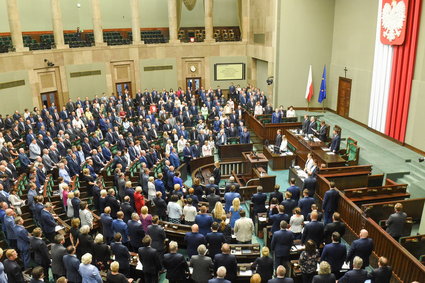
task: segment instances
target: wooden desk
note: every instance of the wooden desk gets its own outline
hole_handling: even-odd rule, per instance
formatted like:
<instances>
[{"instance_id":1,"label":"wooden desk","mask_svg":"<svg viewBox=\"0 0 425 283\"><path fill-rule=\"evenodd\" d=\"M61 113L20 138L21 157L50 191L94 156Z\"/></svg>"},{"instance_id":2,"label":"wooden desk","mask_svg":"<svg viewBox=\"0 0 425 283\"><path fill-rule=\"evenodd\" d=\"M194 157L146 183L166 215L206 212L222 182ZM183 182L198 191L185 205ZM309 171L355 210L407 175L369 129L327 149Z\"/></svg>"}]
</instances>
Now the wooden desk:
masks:
<instances>
[{"instance_id":1,"label":"wooden desk","mask_svg":"<svg viewBox=\"0 0 425 283\"><path fill-rule=\"evenodd\" d=\"M269 159L269 165L272 169L273 170L281 170L288 169L291 165L292 161L296 158L296 155L292 153L293 154L289 155L285 154L286 155L278 154L274 153L268 146L264 145L263 148L263 153L265 157Z\"/></svg>"},{"instance_id":2,"label":"wooden desk","mask_svg":"<svg viewBox=\"0 0 425 283\"><path fill-rule=\"evenodd\" d=\"M192 171L197 168L201 167L201 166L209 164L213 164L214 162L214 156L205 156L207 157L192 158L190 161L190 167Z\"/></svg>"},{"instance_id":3,"label":"wooden desk","mask_svg":"<svg viewBox=\"0 0 425 283\"><path fill-rule=\"evenodd\" d=\"M232 144L222 145L218 146L218 150L219 158L222 161L238 160L242 160L243 158L242 153L245 152L251 152L253 149L253 143L248 143L250 144Z\"/></svg>"},{"instance_id":4,"label":"wooden desk","mask_svg":"<svg viewBox=\"0 0 425 283\"><path fill-rule=\"evenodd\" d=\"M288 130L286 128L284 133L288 141L288 143L292 144L296 149L296 152L298 157L297 161L298 165L300 165L304 166L305 163L307 159L307 154L312 151L316 149L321 149L322 147L326 147L326 144L320 141L315 140L317 141L306 140L304 139L304 135L300 135L293 131L294 130Z\"/></svg>"},{"instance_id":5,"label":"wooden desk","mask_svg":"<svg viewBox=\"0 0 425 283\"><path fill-rule=\"evenodd\" d=\"M269 161L263 153L257 153L257 157L253 156L253 152L243 152L242 155L243 156L243 160L245 163L245 173L251 173L253 168L263 168L267 173L268 165L268 161Z\"/></svg>"},{"instance_id":6,"label":"wooden desk","mask_svg":"<svg viewBox=\"0 0 425 283\"><path fill-rule=\"evenodd\" d=\"M231 252L231 254L235 255L236 258L238 263L247 263L255 261L256 258L260 256L260 245L258 244L230 244Z\"/></svg>"},{"instance_id":7,"label":"wooden desk","mask_svg":"<svg viewBox=\"0 0 425 283\"><path fill-rule=\"evenodd\" d=\"M318 166L319 165L322 164L326 164L326 167L341 167L345 165L346 164L346 160L342 158L339 154L329 154L321 149L317 149L312 151L313 152L313 156L317 158L319 162Z\"/></svg>"},{"instance_id":8,"label":"wooden desk","mask_svg":"<svg viewBox=\"0 0 425 283\"><path fill-rule=\"evenodd\" d=\"M186 244L184 240L185 235L187 232L191 232L191 226L187 225L179 224L170 223L172 222L159 221L159 224L163 227L167 237L170 241L176 241L181 248L186 248Z\"/></svg>"}]
</instances>

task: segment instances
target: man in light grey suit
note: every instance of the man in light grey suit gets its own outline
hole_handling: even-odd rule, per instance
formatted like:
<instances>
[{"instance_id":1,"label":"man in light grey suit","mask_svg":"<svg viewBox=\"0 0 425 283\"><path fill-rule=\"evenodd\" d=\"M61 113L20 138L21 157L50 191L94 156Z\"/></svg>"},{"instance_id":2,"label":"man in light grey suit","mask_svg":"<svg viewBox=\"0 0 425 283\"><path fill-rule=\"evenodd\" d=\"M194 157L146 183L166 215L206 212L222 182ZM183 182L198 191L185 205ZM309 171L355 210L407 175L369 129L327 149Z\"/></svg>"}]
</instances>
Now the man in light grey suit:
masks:
<instances>
[{"instance_id":1,"label":"man in light grey suit","mask_svg":"<svg viewBox=\"0 0 425 283\"><path fill-rule=\"evenodd\" d=\"M56 167L56 165L52 160L49 155L49 150L47 149L43 149L43 151L42 162L47 171L49 171L54 170L52 169Z\"/></svg>"},{"instance_id":2,"label":"man in light grey suit","mask_svg":"<svg viewBox=\"0 0 425 283\"><path fill-rule=\"evenodd\" d=\"M65 242L64 236L59 234L57 234L54 239L55 243L55 244L52 245L51 250L52 263L51 266L52 271L55 281L60 277L66 275L66 270L63 261L63 256L67 254L66 249L63 245Z\"/></svg>"},{"instance_id":3,"label":"man in light grey suit","mask_svg":"<svg viewBox=\"0 0 425 283\"><path fill-rule=\"evenodd\" d=\"M397 203L394 208L395 209L395 213L391 214L388 219L386 223L387 227L386 231L389 234L396 240L398 241L401 236L403 236L403 232L406 221L407 216L406 213L402 211L403 207L402 203Z\"/></svg>"},{"instance_id":4,"label":"man in light grey suit","mask_svg":"<svg viewBox=\"0 0 425 283\"><path fill-rule=\"evenodd\" d=\"M198 254L191 257L190 261L190 265L193 269L192 277L193 281L199 283L203 282L207 282L211 277L211 272L213 269L213 263L211 258L207 256L205 256L206 250L206 246L202 244L198 246L197 250Z\"/></svg>"},{"instance_id":5,"label":"man in light grey suit","mask_svg":"<svg viewBox=\"0 0 425 283\"><path fill-rule=\"evenodd\" d=\"M37 157L41 155L41 150L38 144L36 139L33 139L30 145L29 144L29 149L30 153L29 158L31 161L35 161L37 158Z\"/></svg>"},{"instance_id":6,"label":"man in light grey suit","mask_svg":"<svg viewBox=\"0 0 425 283\"><path fill-rule=\"evenodd\" d=\"M123 173L121 173L118 180L118 193L121 200L122 201L125 195L125 183L126 185L125 174Z\"/></svg>"}]
</instances>

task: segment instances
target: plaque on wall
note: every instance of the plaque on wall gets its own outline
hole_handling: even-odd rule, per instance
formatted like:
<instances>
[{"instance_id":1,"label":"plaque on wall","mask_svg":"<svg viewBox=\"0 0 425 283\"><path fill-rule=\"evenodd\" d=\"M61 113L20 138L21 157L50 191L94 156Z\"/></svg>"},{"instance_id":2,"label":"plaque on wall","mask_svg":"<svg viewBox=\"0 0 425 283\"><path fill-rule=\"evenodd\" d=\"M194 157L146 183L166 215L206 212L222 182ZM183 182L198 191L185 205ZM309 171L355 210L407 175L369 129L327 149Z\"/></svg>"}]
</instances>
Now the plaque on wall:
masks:
<instances>
[{"instance_id":1,"label":"plaque on wall","mask_svg":"<svg viewBox=\"0 0 425 283\"><path fill-rule=\"evenodd\" d=\"M214 71L215 79L216 81L237 80L244 80L245 78L245 64L243 63L220 63L214 65Z\"/></svg>"}]
</instances>

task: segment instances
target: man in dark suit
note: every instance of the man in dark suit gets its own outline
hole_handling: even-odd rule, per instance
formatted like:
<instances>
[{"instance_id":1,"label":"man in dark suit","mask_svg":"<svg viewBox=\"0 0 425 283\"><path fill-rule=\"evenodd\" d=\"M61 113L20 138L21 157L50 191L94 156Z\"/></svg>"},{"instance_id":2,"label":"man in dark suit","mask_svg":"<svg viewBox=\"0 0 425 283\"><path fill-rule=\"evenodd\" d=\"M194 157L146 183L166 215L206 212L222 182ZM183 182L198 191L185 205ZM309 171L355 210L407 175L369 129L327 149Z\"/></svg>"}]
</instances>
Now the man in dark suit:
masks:
<instances>
[{"instance_id":1,"label":"man in dark suit","mask_svg":"<svg viewBox=\"0 0 425 283\"><path fill-rule=\"evenodd\" d=\"M391 279L392 275L392 269L388 264L388 259L384 257L380 257L378 260L378 267L368 274L368 278L371 279L372 283L389 283Z\"/></svg>"},{"instance_id":2,"label":"man in dark suit","mask_svg":"<svg viewBox=\"0 0 425 283\"><path fill-rule=\"evenodd\" d=\"M216 273L220 266L225 266L227 270L225 277L225 279L229 280L233 283L237 276L237 261L235 255L232 255L231 252L230 246L227 244L223 244L222 248L221 249L222 253L218 254L215 255L214 260L214 271L215 269Z\"/></svg>"},{"instance_id":3,"label":"man in dark suit","mask_svg":"<svg viewBox=\"0 0 425 283\"><path fill-rule=\"evenodd\" d=\"M208 280L208 283L231 283L231 281L224 279L226 278L227 270L225 266L219 266L217 270L217 277L212 279Z\"/></svg>"},{"instance_id":4,"label":"man in dark suit","mask_svg":"<svg viewBox=\"0 0 425 283\"><path fill-rule=\"evenodd\" d=\"M123 219L126 224L132 217L132 213L134 212L134 204L132 207L132 204L130 202L130 198L127 194L123 199L123 201L120 206L121 210L124 214L124 218Z\"/></svg>"},{"instance_id":5,"label":"man in dark suit","mask_svg":"<svg viewBox=\"0 0 425 283\"><path fill-rule=\"evenodd\" d=\"M327 140L327 134L326 125L325 121L322 120L321 122L321 126L319 130L319 138L322 142L326 142Z\"/></svg>"},{"instance_id":6,"label":"man in dark suit","mask_svg":"<svg viewBox=\"0 0 425 283\"><path fill-rule=\"evenodd\" d=\"M270 192L269 199L269 205L270 205L273 198L276 198L279 204L280 203L283 201L283 193L282 193L278 190L280 190L280 185L276 184L274 188L274 190L271 194Z\"/></svg>"},{"instance_id":7,"label":"man in dark suit","mask_svg":"<svg viewBox=\"0 0 425 283\"><path fill-rule=\"evenodd\" d=\"M345 273L343 277L342 277L337 281L340 283L351 283L364 282L367 278L368 274L366 273L368 272L361 268L364 264L362 258L358 256L355 256L353 260L353 270L351 270Z\"/></svg>"},{"instance_id":8,"label":"man in dark suit","mask_svg":"<svg viewBox=\"0 0 425 283\"><path fill-rule=\"evenodd\" d=\"M292 199L292 195L291 192L287 191L285 193L285 199L280 203L284 206L285 210L285 214L287 214L290 218L293 214L293 209L298 206L298 201Z\"/></svg>"},{"instance_id":9,"label":"man in dark suit","mask_svg":"<svg viewBox=\"0 0 425 283\"><path fill-rule=\"evenodd\" d=\"M316 179L315 177L316 171L307 172L308 176L304 181L302 190L307 189L309 193L309 196L314 197L315 192L316 188Z\"/></svg>"},{"instance_id":10,"label":"man in dark suit","mask_svg":"<svg viewBox=\"0 0 425 283\"><path fill-rule=\"evenodd\" d=\"M245 127L244 126L242 133L240 135L240 144L246 144L250 143L250 133L249 133L247 128Z\"/></svg>"},{"instance_id":11,"label":"man in dark suit","mask_svg":"<svg viewBox=\"0 0 425 283\"><path fill-rule=\"evenodd\" d=\"M367 266L369 266L369 258L372 252L374 247L373 240L369 238L368 237L368 231L364 229L363 228L360 232L360 238L354 241L353 241L347 256L347 261L350 261L350 265L352 266L354 257L359 256L362 260L363 265L360 267L364 269Z\"/></svg>"},{"instance_id":12,"label":"man in dark suit","mask_svg":"<svg viewBox=\"0 0 425 283\"><path fill-rule=\"evenodd\" d=\"M337 231L332 234L332 243L325 245L321 255L321 261L327 261L331 267L331 271L335 276L338 280L341 276L340 271L346 258L346 254L347 254L345 245L340 243L340 235Z\"/></svg>"},{"instance_id":13,"label":"man in dark suit","mask_svg":"<svg viewBox=\"0 0 425 283\"><path fill-rule=\"evenodd\" d=\"M303 191L303 195L304 197L300 199L298 203L298 207L300 208L302 213L304 217L304 219L307 219L308 214L311 212L311 205L315 203L315 201L313 197L309 196L309 191L308 189L304 189Z\"/></svg>"},{"instance_id":14,"label":"man in dark suit","mask_svg":"<svg viewBox=\"0 0 425 283\"><path fill-rule=\"evenodd\" d=\"M56 281L59 277L67 275L66 274L66 270L63 261L63 257L67 254L66 249L63 245L65 242L64 236L59 234L54 237L55 242L51 247L52 266L51 267L54 278Z\"/></svg>"},{"instance_id":15,"label":"man in dark suit","mask_svg":"<svg viewBox=\"0 0 425 283\"><path fill-rule=\"evenodd\" d=\"M288 230L287 231L288 225L286 221L281 221L280 226L280 230L273 233L271 244L271 250L274 251L274 264L276 268L280 265L283 265L289 268L289 262L290 250L293 245L294 237L292 232Z\"/></svg>"},{"instance_id":16,"label":"man in dark suit","mask_svg":"<svg viewBox=\"0 0 425 283\"><path fill-rule=\"evenodd\" d=\"M26 282L23 277L22 273L22 269L21 267L16 261L18 258L18 253L13 249L8 249L6 252L6 259L3 263L4 267L4 272L6 273L7 277L7 282L10 283L22 283Z\"/></svg>"},{"instance_id":17,"label":"man in dark suit","mask_svg":"<svg viewBox=\"0 0 425 283\"><path fill-rule=\"evenodd\" d=\"M311 221L304 226L302 237L302 243L304 244L307 240L311 239L315 242L317 247L319 248L323 242L324 230L324 225L323 223L318 221L318 214L316 211L312 211L310 216L311 220Z\"/></svg>"},{"instance_id":18,"label":"man in dark suit","mask_svg":"<svg viewBox=\"0 0 425 283\"><path fill-rule=\"evenodd\" d=\"M30 235L24 226L24 221L21 216L20 218L19 216L15 218L15 232L17 239L17 247L21 254L24 265L25 268L29 268L30 264Z\"/></svg>"},{"instance_id":19,"label":"man in dark suit","mask_svg":"<svg viewBox=\"0 0 425 283\"><path fill-rule=\"evenodd\" d=\"M152 225L149 225L147 229L146 234L150 236L152 248L154 248L160 256L161 260L165 249L164 244L164 242L166 238L165 232L163 227L158 224L159 222L159 217L155 214L152 219Z\"/></svg>"},{"instance_id":20,"label":"man in dark suit","mask_svg":"<svg viewBox=\"0 0 425 283\"><path fill-rule=\"evenodd\" d=\"M212 232L208 233L206 236L206 241L207 243L209 256L213 259L217 253L218 254L219 254L222 246L225 241L225 238L223 234L224 233L218 232L219 225L216 221L212 223L211 228Z\"/></svg>"},{"instance_id":21,"label":"man in dark suit","mask_svg":"<svg viewBox=\"0 0 425 283\"><path fill-rule=\"evenodd\" d=\"M345 225L344 223L340 221L340 214L337 212L335 212L332 217L333 221L332 223L329 223L325 225L324 231L325 243L331 243L331 237L334 232L338 232L341 237L343 237L345 233Z\"/></svg>"},{"instance_id":22,"label":"man in dark suit","mask_svg":"<svg viewBox=\"0 0 425 283\"><path fill-rule=\"evenodd\" d=\"M305 134L307 134L310 122L309 121L308 115L304 115L304 121L302 123L302 132Z\"/></svg>"},{"instance_id":23,"label":"man in dark suit","mask_svg":"<svg viewBox=\"0 0 425 283\"><path fill-rule=\"evenodd\" d=\"M198 246L202 244L206 244L205 238L204 235L200 234L199 232L199 228L197 224L193 224L191 228L192 231L185 234L185 236L184 240L187 246L187 251L189 259L194 255L196 255Z\"/></svg>"},{"instance_id":24,"label":"man in dark suit","mask_svg":"<svg viewBox=\"0 0 425 283\"><path fill-rule=\"evenodd\" d=\"M187 281L186 277L189 272L188 265L183 255L177 252L178 248L177 242L171 241L169 245L169 253L165 254L163 261L163 265L167 272L166 277L170 283L182 283Z\"/></svg>"},{"instance_id":25,"label":"man in dark suit","mask_svg":"<svg viewBox=\"0 0 425 283\"><path fill-rule=\"evenodd\" d=\"M78 271L79 270L80 262L76 256L75 253L76 249L72 246L68 246L66 250L67 254L63 256L63 261L66 271L66 277L69 283L70 282L75 283L82 282L82 279Z\"/></svg>"},{"instance_id":26,"label":"man in dark suit","mask_svg":"<svg viewBox=\"0 0 425 283\"><path fill-rule=\"evenodd\" d=\"M295 178L291 178L290 181L290 187L287 188L287 191L291 192L292 196L291 198L298 202L300 197L300 192L301 192L299 187L297 185L296 187L296 182Z\"/></svg>"},{"instance_id":27,"label":"man in dark suit","mask_svg":"<svg viewBox=\"0 0 425 283\"><path fill-rule=\"evenodd\" d=\"M251 201L253 204L253 213L255 218L258 213L266 212L267 210L265 206L266 204L267 196L264 192L263 194L263 190L262 186L258 186L257 189L257 193L252 195Z\"/></svg>"},{"instance_id":28,"label":"man in dark suit","mask_svg":"<svg viewBox=\"0 0 425 283\"><path fill-rule=\"evenodd\" d=\"M139 259L142 264L143 268L144 276L144 282L149 283L158 283L158 274L162 267L160 259L157 250L151 247L152 240L150 236L146 235L142 241L142 246L138 250Z\"/></svg>"},{"instance_id":29,"label":"man in dark suit","mask_svg":"<svg viewBox=\"0 0 425 283\"><path fill-rule=\"evenodd\" d=\"M52 203L48 202L44 205L44 209L41 211L40 218L40 224L43 231L46 237L50 242L54 241L55 232L55 228L57 225L55 219L52 214L53 208L53 207Z\"/></svg>"},{"instance_id":30,"label":"man in dark suit","mask_svg":"<svg viewBox=\"0 0 425 283\"><path fill-rule=\"evenodd\" d=\"M140 218L138 214L136 213L132 213L131 216L131 220L128 220L127 224L128 226L128 233L130 245L130 250L134 251L132 252L137 252L140 246L140 244L145 235L145 232L141 223L140 222Z\"/></svg>"},{"instance_id":31,"label":"man in dark suit","mask_svg":"<svg viewBox=\"0 0 425 283\"><path fill-rule=\"evenodd\" d=\"M115 256L115 260L119 263L119 272L124 274L124 275L128 276L130 271L130 256L128 248L122 243L122 238L121 233L117 232L114 236L114 242L109 246L111 246L111 250L114 256Z\"/></svg>"},{"instance_id":32,"label":"man in dark suit","mask_svg":"<svg viewBox=\"0 0 425 283\"><path fill-rule=\"evenodd\" d=\"M104 208L104 213L101 214L100 219L102 225L102 229L103 235L105 238L107 244L109 245L111 242L113 238L114 233L113 232L113 228L112 226L113 218L110 216L111 208L108 206Z\"/></svg>"},{"instance_id":33,"label":"man in dark suit","mask_svg":"<svg viewBox=\"0 0 425 283\"><path fill-rule=\"evenodd\" d=\"M294 281L293 279L289 277L285 277L286 272L286 268L282 265L279 265L276 269L276 277L273 279L268 280L268 283L293 283Z\"/></svg>"},{"instance_id":34,"label":"man in dark suit","mask_svg":"<svg viewBox=\"0 0 425 283\"><path fill-rule=\"evenodd\" d=\"M339 194L335 187L335 183L334 182L330 182L330 188L329 190L325 192L322 206L324 215L324 223L325 225L332 222L332 216L335 211L337 211L338 206Z\"/></svg>"},{"instance_id":35,"label":"man in dark suit","mask_svg":"<svg viewBox=\"0 0 425 283\"><path fill-rule=\"evenodd\" d=\"M386 222L387 227L386 229L387 233L391 235L397 242L402 235L403 237L403 232L406 221L407 216L405 212L402 211L403 207L402 203L397 203L394 208L395 212L395 213L391 214Z\"/></svg>"},{"instance_id":36,"label":"man in dark suit","mask_svg":"<svg viewBox=\"0 0 425 283\"><path fill-rule=\"evenodd\" d=\"M310 136L310 134L314 134L317 129L317 125L315 117L311 117L310 120L308 127L308 132L307 132Z\"/></svg>"},{"instance_id":37,"label":"man in dark suit","mask_svg":"<svg viewBox=\"0 0 425 283\"><path fill-rule=\"evenodd\" d=\"M50 256L48 248L46 244L41 237L42 237L42 233L41 229L37 227L33 230L32 235L33 236L30 240L30 248L34 255L34 260L37 264L38 265L42 266L44 270L44 274L48 274L48 272L50 265ZM47 281L45 282L48 282L48 278Z\"/></svg>"},{"instance_id":38,"label":"man in dark suit","mask_svg":"<svg viewBox=\"0 0 425 283\"><path fill-rule=\"evenodd\" d=\"M273 145L277 148L281 148L280 147L282 140L282 136L280 128L279 130L278 128L277 133L275 140L275 145Z\"/></svg>"},{"instance_id":39,"label":"man in dark suit","mask_svg":"<svg viewBox=\"0 0 425 283\"><path fill-rule=\"evenodd\" d=\"M161 191L157 191L156 196L153 200L153 202L155 205L156 209L156 213L161 220L165 220L167 215L166 213L167 205L163 197L162 197L163 195ZM165 194L164 195L165 197Z\"/></svg>"},{"instance_id":40,"label":"man in dark suit","mask_svg":"<svg viewBox=\"0 0 425 283\"><path fill-rule=\"evenodd\" d=\"M273 223L272 224L271 232L272 234L277 231L280 230L280 224L282 220L286 221L288 224L290 219L289 217L286 213L285 215L285 208L283 205L279 205L278 208L278 213L269 216L269 222Z\"/></svg>"},{"instance_id":41,"label":"man in dark suit","mask_svg":"<svg viewBox=\"0 0 425 283\"><path fill-rule=\"evenodd\" d=\"M339 133L340 132L336 129L334 129L333 134L334 132L334 136L332 140L330 148L331 152L338 153L340 149L340 145L341 139Z\"/></svg>"}]
</instances>

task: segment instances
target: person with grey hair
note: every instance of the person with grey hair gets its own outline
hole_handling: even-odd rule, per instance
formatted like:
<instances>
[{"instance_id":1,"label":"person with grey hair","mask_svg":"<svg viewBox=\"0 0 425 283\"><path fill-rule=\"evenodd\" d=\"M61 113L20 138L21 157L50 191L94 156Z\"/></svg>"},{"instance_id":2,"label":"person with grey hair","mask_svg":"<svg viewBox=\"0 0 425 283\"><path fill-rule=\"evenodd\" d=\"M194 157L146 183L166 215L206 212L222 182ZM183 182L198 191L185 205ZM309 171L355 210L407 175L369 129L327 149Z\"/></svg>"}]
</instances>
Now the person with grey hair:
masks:
<instances>
[{"instance_id":1,"label":"person with grey hair","mask_svg":"<svg viewBox=\"0 0 425 283\"><path fill-rule=\"evenodd\" d=\"M199 245L197 249L198 255L193 255L190 260L190 265L193 269L192 276L192 280L197 283L201 283L206 282L211 278L211 271L213 267L213 263L211 258L205 255L207 250L205 245L201 244L202 245Z\"/></svg>"},{"instance_id":2,"label":"person with grey hair","mask_svg":"<svg viewBox=\"0 0 425 283\"><path fill-rule=\"evenodd\" d=\"M231 283L231 281L225 279L227 271L226 268L227 267L221 266L217 269L217 277L208 281L208 283Z\"/></svg>"},{"instance_id":3,"label":"person with grey hair","mask_svg":"<svg viewBox=\"0 0 425 283\"><path fill-rule=\"evenodd\" d=\"M88 253L92 252L93 247L94 243L93 239L91 235L89 235L90 229L89 225L85 225L80 228L78 238L79 243L77 247L77 257L80 258L86 253Z\"/></svg>"},{"instance_id":4,"label":"person with grey hair","mask_svg":"<svg viewBox=\"0 0 425 283\"><path fill-rule=\"evenodd\" d=\"M166 277L170 283L178 283L182 282L182 283L187 281L187 274L189 274L189 270L188 265L184 257L181 253L177 253L178 249L178 245L176 241L171 241L169 245L169 253L165 254L163 261L163 265L166 270Z\"/></svg>"},{"instance_id":5,"label":"person with grey hair","mask_svg":"<svg viewBox=\"0 0 425 283\"><path fill-rule=\"evenodd\" d=\"M332 283L336 281L335 275L332 273L331 272L331 267L329 263L325 261L322 261L319 266L319 268L318 275L315 275L313 278L312 283Z\"/></svg>"},{"instance_id":6,"label":"person with grey hair","mask_svg":"<svg viewBox=\"0 0 425 283\"><path fill-rule=\"evenodd\" d=\"M89 283L103 283L103 282L98 269L93 265L91 264L92 260L92 256L90 253L86 253L81 257L81 262L79 268L79 272L82 278L82 282Z\"/></svg>"},{"instance_id":7,"label":"person with grey hair","mask_svg":"<svg viewBox=\"0 0 425 283\"><path fill-rule=\"evenodd\" d=\"M363 264L363 260L360 256L355 256L353 260L353 269L345 273L343 277L342 277L337 281L340 283L352 283L363 282L367 280L368 274L366 270L362 269Z\"/></svg>"},{"instance_id":8,"label":"person with grey hair","mask_svg":"<svg viewBox=\"0 0 425 283\"><path fill-rule=\"evenodd\" d=\"M104 242L104 237L101 233L97 234L94 240L93 251L93 255L94 261L99 270L106 270L108 267L108 262L110 259L111 255L111 251L110 247L106 244Z\"/></svg>"},{"instance_id":9,"label":"person with grey hair","mask_svg":"<svg viewBox=\"0 0 425 283\"><path fill-rule=\"evenodd\" d=\"M282 265L279 265L276 269L276 277L273 279L271 279L267 282L270 283L293 283L294 281L293 279L289 277L285 277L286 272L286 268Z\"/></svg>"}]
</instances>

